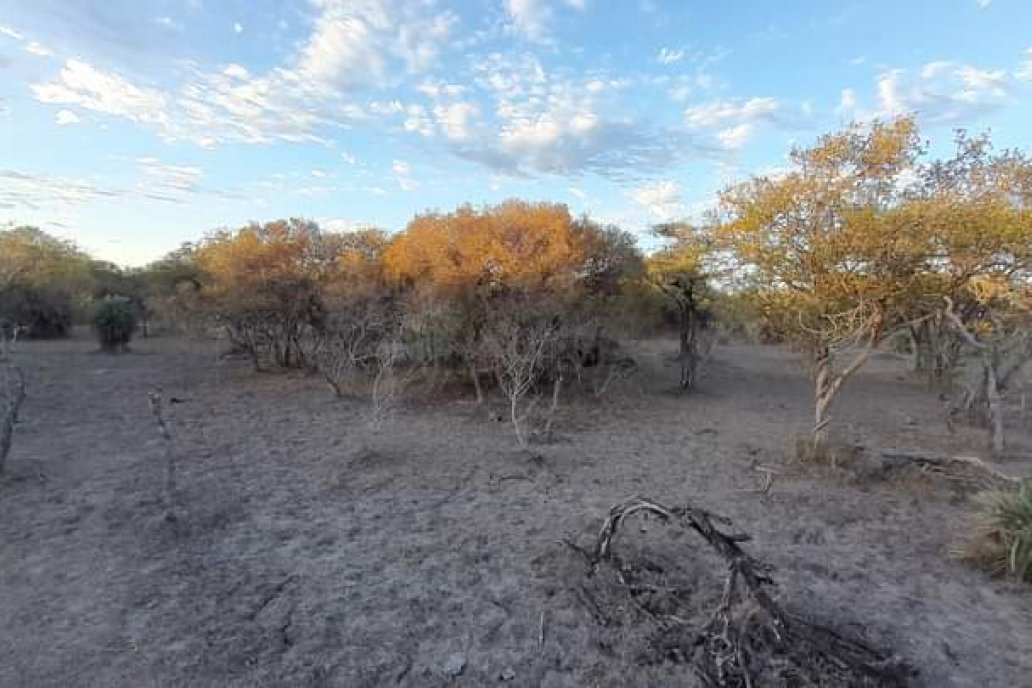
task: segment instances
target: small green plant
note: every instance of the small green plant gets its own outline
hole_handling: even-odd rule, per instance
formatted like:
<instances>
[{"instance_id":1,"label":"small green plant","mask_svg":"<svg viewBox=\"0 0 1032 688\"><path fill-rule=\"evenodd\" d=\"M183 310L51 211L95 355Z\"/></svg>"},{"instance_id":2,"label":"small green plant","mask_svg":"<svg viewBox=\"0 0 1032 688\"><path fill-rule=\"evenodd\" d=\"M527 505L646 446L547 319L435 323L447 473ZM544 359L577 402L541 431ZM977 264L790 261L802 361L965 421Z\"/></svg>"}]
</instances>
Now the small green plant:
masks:
<instances>
[{"instance_id":1,"label":"small green plant","mask_svg":"<svg viewBox=\"0 0 1032 688\"><path fill-rule=\"evenodd\" d=\"M1017 489L992 489L981 493L975 497L977 511L971 532L957 549L957 555L964 560L995 575L1010 576L1032 583L1032 485L1026 482Z\"/></svg>"},{"instance_id":2,"label":"small green plant","mask_svg":"<svg viewBox=\"0 0 1032 688\"><path fill-rule=\"evenodd\" d=\"M129 299L122 297L108 297L98 303L94 314L92 323L102 350L112 353L121 353L127 349L137 324L137 310Z\"/></svg>"}]
</instances>

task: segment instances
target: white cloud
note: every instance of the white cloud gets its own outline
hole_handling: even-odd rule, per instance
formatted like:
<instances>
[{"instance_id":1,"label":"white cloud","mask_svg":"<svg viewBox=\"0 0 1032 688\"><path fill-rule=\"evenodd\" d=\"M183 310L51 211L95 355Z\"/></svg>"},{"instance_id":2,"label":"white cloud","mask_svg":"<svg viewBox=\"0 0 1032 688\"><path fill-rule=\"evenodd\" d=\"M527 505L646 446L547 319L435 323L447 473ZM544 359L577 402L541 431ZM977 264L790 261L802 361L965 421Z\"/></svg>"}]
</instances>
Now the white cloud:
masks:
<instances>
[{"instance_id":1,"label":"white cloud","mask_svg":"<svg viewBox=\"0 0 1032 688\"><path fill-rule=\"evenodd\" d=\"M932 61L917 70L893 69L882 72L876 79L877 105L866 110L858 101L855 92L849 89L843 92L838 112L858 120L914 114L929 124L960 124L1004 106L1011 100L1012 83L1006 70L985 70L969 65L945 61Z\"/></svg>"},{"instance_id":2,"label":"white cloud","mask_svg":"<svg viewBox=\"0 0 1032 688\"><path fill-rule=\"evenodd\" d=\"M434 12L433 3L414 3L403 0L311 0L317 11L311 33L285 65L254 76L239 64L229 64L216 71L196 71L179 89L163 90L136 84L116 73L104 71L76 58L68 61L56 80L32 85L39 102L82 107L149 126L167 141L189 140L207 149L226 142L265 143L272 141L322 141L321 129L344 126L366 114L352 101L362 89L380 86L398 71L415 72L431 67L446 42L456 17L450 12Z\"/></svg>"},{"instance_id":3,"label":"white cloud","mask_svg":"<svg viewBox=\"0 0 1032 688\"><path fill-rule=\"evenodd\" d=\"M741 123L723 130L718 133L718 139L724 148L731 149L737 149L742 147L752 135L755 129L755 125L751 123Z\"/></svg>"},{"instance_id":4,"label":"white cloud","mask_svg":"<svg viewBox=\"0 0 1032 688\"><path fill-rule=\"evenodd\" d=\"M23 36L21 33L9 26L4 25L0 25L0 36L3 36L13 40L19 41L23 40Z\"/></svg>"},{"instance_id":5,"label":"white cloud","mask_svg":"<svg viewBox=\"0 0 1032 688\"><path fill-rule=\"evenodd\" d=\"M233 32L238 35L242 33L243 33L244 29L242 25L238 22L236 22L233 26Z\"/></svg>"},{"instance_id":6,"label":"white cloud","mask_svg":"<svg viewBox=\"0 0 1032 688\"><path fill-rule=\"evenodd\" d=\"M775 99L768 97L755 97L743 103L732 101L713 101L697 106L691 107L685 111L685 120L688 125L695 128L705 128L745 122L749 123L765 119L771 119L776 116L779 111L780 105Z\"/></svg>"},{"instance_id":7,"label":"white cloud","mask_svg":"<svg viewBox=\"0 0 1032 688\"><path fill-rule=\"evenodd\" d=\"M657 60L660 64L667 65L675 64L684 60L687 55L687 51L684 49L679 49L675 50L663 47L658 55Z\"/></svg>"},{"instance_id":8,"label":"white cloud","mask_svg":"<svg viewBox=\"0 0 1032 688\"><path fill-rule=\"evenodd\" d=\"M124 191L101 187L90 180L31 174L10 170L0 170L0 208L24 208L35 210L57 206L76 206L92 201L122 197L126 195Z\"/></svg>"},{"instance_id":9,"label":"white cloud","mask_svg":"<svg viewBox=\"0 0 1032 688\"><path fill-rule=\"evenodd\" d=\"M168 100L163 92L147 87L137 87L115 74L103 72L78 59L69 59L62 70L57 82L36 84L31 87L36 99L43 103L76 105L86 109L125 118L138 123L161 125L167 123Z\"/></svg>"},{"instance_id":10,"label":"white cloud","mask_svg":"<svg viewBox=\"0 0 1032 688\"><path fill-rule=\"evenodd\" d=\"M395 180L400 188L404 191L412 191L419 188L419 184L411 176L411 168L410 164L404 161L394 160L392 164L392 170L394 174Z\"/></svg>"},{"instance_id":11,"label":"white cloud","mask_svg":"<svg viewBox=\"0 0 1032 688\"><path fill-rule=\"evenodd\" d=\"M763 125L771 125L783 128L794 128L801 127L812 118L812 106L805 102L796 110L788 110L772 97L755 97L745 101L727 100L712 101L688 108L684 114L686 124L693 130L715 133L717 140L724 149L736 149L742 147L759 129Z\"/></svg>"},{"instance_id":12,"label":"white cloud","mask_svg":"<svg viewBox=\"0 0 1032 688\"><path fill-rule=\"evenodd\" d=\"M342 233L351 232L365 228L370 225L353 219L341 217L320 217L315 219L320 228L326 231L338 233Z\"/></svg>"},{"instance_id":13,"label":"white cloud","mask_svg":"<svg viewBox=\"0 0 1032 688\"><path fill-rule=\"evenodd\" d=\"M542 42L548 42L550 38L550 29L554 16L554 5L561 4L577 10L583 11L587 4L585 0L504 0L504 5L512 30L521 36L531 41Z\"/></svg>"},{"instance_id":14,"label":"white cloud","mask_svg":"<svg viewBox=\"0 0 1032 688\"><path fill-rule=\"evenodd\" d=\"M52 52L45 46L36 41L30 41L24 47L25 51L31 54L43 57L52 56Z\"/></svg>"},{"instance_id":15,"label":"white cloud","mask_svg":"<svg viewBox=\"0 0 1032 688\"><path fill-rule=\"evenodd\" d=\"M153 157L139 157L134 160L140 171L140 179L137 185L137 192L145 198L169 202L182 202L184 195L200 192L200 182L203 177L203 169L197 165L170 164Z\"/></svg>"},{"instance_id":16,"label":"white cloud","mask_svg":"<svg viewBox=\"0 0 1032 688\"><path fill-rule=\"evenodd\" d=\"M439 125L448 139L454 141L463 141L471 137L472 120L480 114L480 108L476 104L467 102L459 102L450 104L436 106L433 111Z\"/></svg>"},{"instance_id":17,"label":"white cloud","mask_svg":"<svg viewBox=\"0 0 1032 688\"><path fill-rule=\"evenodd\" d=\"M1015 74L1016 78L1028 81L1032 81L1032 48L1028 48L1026 52L1025 60L1019 67Z\"/></svg>"},{"instance_id":18,"label":"white cloud","mask_svg":"<svg viewBox=\"0 0 1032 688\"><path fill-rule=\"evenodd\" d=\"M350 165L355 165L357 162L357 157L352 153L347 151L341 152L341 157L344 161L346 163Z\"/></svg>"},{"instance_id":19,"label":"white cloud","mask_svg":"<svg viewBox=\"0 0 1032 688\"><path fill-rule=\"evenodd\" d=\"M992 0L976 0L979 9L984 10L988 9L991 6Z\"/></svg>"},{"instance_id":20,"label":"white cloud","mask_svg":"<svg viewBox=\"0 0 1032 688\"><path fill-rule=\"evenodd\" d=\"M653 182L637 187L630 192L631 198L640 205L646 208L653 217L662 220L666 220L683 213L684 209L682 187L678 182L668 180Z\"/></svg>"},{"instance_id":21,"label":"white cloud","mask_svg":"<svg viewBox=\"0 0 1032 688\"><path fill-rule=\"evenodd\" d=\"M81 122L81 120L77 114L67 109L62 109L56 114L55 119L56 124L63 126L76 124Z\"/></svg>"},{"instance_id":22,"label":"white cloud","mask_svg":"<svg viewBox=\"0 0 1032 688\"><path fill-rule=\"evenodd\" d=\"M315 169L310 171L310 174L312 177L321 179L327 177L327 173L322 170Z\"/></svg>"}]
</instances>

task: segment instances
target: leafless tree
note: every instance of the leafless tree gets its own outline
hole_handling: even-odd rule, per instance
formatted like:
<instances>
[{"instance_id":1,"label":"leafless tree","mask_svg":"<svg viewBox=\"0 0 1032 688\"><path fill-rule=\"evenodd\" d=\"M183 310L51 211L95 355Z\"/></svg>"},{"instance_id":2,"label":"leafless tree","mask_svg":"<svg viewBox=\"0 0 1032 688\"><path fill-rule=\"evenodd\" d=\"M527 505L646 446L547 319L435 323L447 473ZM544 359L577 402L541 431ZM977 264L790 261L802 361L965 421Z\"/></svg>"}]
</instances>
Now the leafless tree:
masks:
<instances>
[{"instance_id":1,"label":"leafless tree","mask_svg":"<svg viewBox=\"0 0 1032 688\"><path fill-rule=\"evenodd\" d=\"M974 385L964 385L964 396L960 405L961 409L984 419L990 430L993 451L999 453L1005 450L1004 409L1004 392L1014 376L1032 356L1032 329L1024 318L1008 319L993 311L988 304L981 311L982 318L990 324L977 335L957 313L952 299L946 297L945 316L958 334L978 354L980 365L979 381Z\"/></svg>"},{"instance_id":2,"label":"leafless tree","mask_svg":"<svg viewBox=\"0 0 1032 688\"><path fill-rule=\"evenodd\" d=\"M526 448L529 444L526 422L540 399L534 393L547 367L550 353L553 349L556 338L556 326L554 322L540 320L525 322L518 312L501 312L495 316L485 329L483 340L485 358L489 360L499 386L509 403L510 419L519 447ZM557 404L557 396L562 383L561 377L557 376L554 382L553 401Z\"/></svg>"},{"instance_id":3,"label":"leafless tree","mask_svg":"<svg viewBox=\"0 0 1032 688\"><path fill-rule=\"evenodd\" d=\"M328 322L313 355L316 368L331 387L338 398L355 395L358 387L370 374L377 375L382 367L380 355L382 347L392 341L399 326L386 304L371 301L338 306L328 318Z\"/></svg>"}]
</instances>

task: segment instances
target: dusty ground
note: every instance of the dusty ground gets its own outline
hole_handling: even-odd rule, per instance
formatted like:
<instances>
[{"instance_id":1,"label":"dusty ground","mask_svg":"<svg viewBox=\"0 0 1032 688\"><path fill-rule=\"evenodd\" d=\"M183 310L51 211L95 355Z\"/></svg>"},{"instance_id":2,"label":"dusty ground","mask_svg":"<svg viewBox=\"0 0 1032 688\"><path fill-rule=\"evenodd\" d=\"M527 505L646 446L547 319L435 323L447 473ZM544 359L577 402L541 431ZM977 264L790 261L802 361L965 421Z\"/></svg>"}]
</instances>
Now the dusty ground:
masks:
<instances>
[{"instance_id":1,"label":"dusty ground","mask_svg":"<svg viewBox=\"0 0 1032 688\"><path fill-rule=\"evenodd\" d=\"M1026 588L990 579L948 558L947 549L964 520L965 500L947 489L857 481L846 474L800 468L791 457L792 438L809 423L808 384L794 356L774 348L720 348L697 398L670 394L674 371L664 368L654 345L647 371L606 402L581 400L561 418L559 441L539 448L540 464L515 451L508 426L490 422L459 394L407 407L364 454L359 404L334 401L319 380L291 374L252 375L243 362L215 363L212 346L168 340L141 341L130 356L103 357L84 341L31 344L16 354L29 373L30 391L0 493L0 684L8 686L488 685L512 671L511 686L695 685L686 666L646 661L633 628L601 629L570 591L584 568L557 540L567 536L586 543L610 505L637 493L675 504L686 500L726 515L755 537L748 550L774 563L783 602L863 633L920 669L919 683L932 686L1028 686L1032 670L1032 596ZM838 435L869 447L892 447L984 455L980 433L946 433L940 400L906 375L900 362L884 354L847 389L836 413ZM163 521L160 500L163 449L145 400L155 384L188 402L174 407L173 428L181 455L180 498L186 512L176 526ZM656 538L656 558L673 561L690 552L674 538ZM756 494L761 478L749 465L756 461L781 471L768 495ZM443 677L443 664L456 652L468 663L454 682ZM1029 462L1014 458L1002 467L1016 473L1031 473ZM1016 438L1015 456L1030 447L1028 434Z\"/></svg>"}]
</instances>

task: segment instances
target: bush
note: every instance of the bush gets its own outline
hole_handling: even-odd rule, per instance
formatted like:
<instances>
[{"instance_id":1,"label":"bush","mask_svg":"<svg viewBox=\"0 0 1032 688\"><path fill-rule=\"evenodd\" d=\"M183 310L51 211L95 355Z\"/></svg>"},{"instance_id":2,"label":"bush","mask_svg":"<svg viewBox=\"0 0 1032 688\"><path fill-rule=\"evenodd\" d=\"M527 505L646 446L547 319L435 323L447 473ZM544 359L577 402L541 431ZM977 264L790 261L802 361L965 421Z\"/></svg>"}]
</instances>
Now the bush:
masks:
<instances>
[{"instance_id":1,"label":"bush","mask_svg":"<svg viewBox=\"0 0 1032 688\"><path fill-rule=\"evenodd\" d=\"M70 296L59 291L20 285L16 285L0 293L0 318L4 318L14 323L27 326L29 338L60 338L68 335L73 321L74 306Z\"/></svg>"},{"instance_id":2,"label":"bush","mask_svg":"<svg viewBox=\"0 0 1032 688\"><path fill-rule=\"evenodd\" d=\"M135 329L138 315L137 309L129 299L122 297L108 297L99 303L93 316L93 326L102 349L109 352L118 353L126 350Z\"/></svg>"},{"instance_id":3,"label":"bush","mask_svg":"<svg viewBox=\"0 0 1032 688\"><path fill-rule=\"evenodd\" d=\"M1025 483L1018 489L991 489L976 496L977 510L971 533L958 549L957 554L964 560L997 576L1012 576L1027 582L1032 582L1032 485Z\"/></svg>"}]
</instances>

